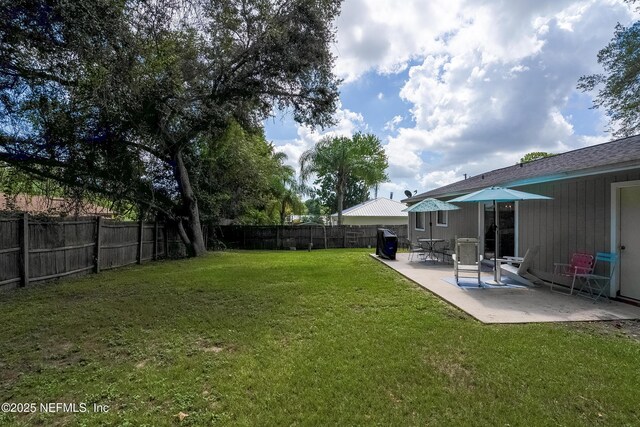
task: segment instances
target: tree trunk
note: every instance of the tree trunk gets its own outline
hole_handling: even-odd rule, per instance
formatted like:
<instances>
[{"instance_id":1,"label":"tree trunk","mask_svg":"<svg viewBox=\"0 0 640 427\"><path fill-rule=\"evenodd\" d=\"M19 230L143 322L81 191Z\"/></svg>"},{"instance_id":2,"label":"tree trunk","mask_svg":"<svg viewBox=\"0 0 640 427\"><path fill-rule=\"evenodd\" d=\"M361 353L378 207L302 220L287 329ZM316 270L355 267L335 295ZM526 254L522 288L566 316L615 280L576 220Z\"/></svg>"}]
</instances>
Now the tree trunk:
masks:
<instances>
[{"instance_id":1,"label":"tree trunk","mask_svg":"<svg viewBox=\"0 0 640 427\"><path fill-rule=\"evenodd\" d=\"M182 219L178 218L176 222L176 226L178 234L181 239L187 246L191 255L192 252L192 248L191 239L188 235L184 227L184 225Z\"/></svg>"},{"instance_id":2,"label":"tree trunk","mask_svg":"<svg viewBox=\"0 0 640 427\"><path fill-rule=\"evenodd\" d=\"M197 200L192 188L187 170L182 157L182 153L178 152L174 156L175 165L174 169L174 173L182 199L183 205L186 211L187 218L185 231L187 236L180 232L182 238L188 237L189 241L184 243L190 248L191 255L197 257L206 253L206 248L204 242L200 221Z\"/></svg>"},{"instance_id":3,"label":"tree trunk","mask_svg":"<svg viewBox=\"0 0 640 427\"><path fill-rule=\"evenodd\" d=\"M280 225L283 226L285 222L286 212L286 208L285 201L282 201L281 206L280 213L279 211L280 217Z\"/></svg>"},{"instance_id":4,"label":"tree trunk","mask_svg":"<svg viewBox=\"0 0 640 427\"><path fill-rule=\"evenodd\" d=\"M338 226L341 226L342 224L343 215L342 214L343 206L344 192L342 187L340 186L339 185L336 191L337 206L338 214Z\"/></svg>"}]
</instances>

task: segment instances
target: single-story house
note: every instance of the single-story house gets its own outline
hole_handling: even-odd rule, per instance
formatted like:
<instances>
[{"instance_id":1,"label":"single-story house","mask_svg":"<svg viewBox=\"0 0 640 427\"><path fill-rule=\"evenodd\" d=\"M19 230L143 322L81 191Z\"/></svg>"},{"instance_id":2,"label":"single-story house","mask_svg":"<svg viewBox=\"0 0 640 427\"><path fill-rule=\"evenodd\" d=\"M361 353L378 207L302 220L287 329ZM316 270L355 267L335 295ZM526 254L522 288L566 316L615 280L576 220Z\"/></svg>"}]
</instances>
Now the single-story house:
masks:
<instances>
[{"instance_id":1,"label":"single-story house","mask_svg":"<svg viewBox=\"0 0 640 427\"><path fill-rule=\"evenodd\" d=\"M498 204L500 237L499 256L523 256L528 248L539 247L530 269L535 275L548 280L556 262L568 262L573 252L612 252L620 254L620 262L611 284L611 296L640 302L640 134L556 155L550 157L487 172L402 200L409 205L429 197L446 200L491 186L501 186L552 197L554 200L533 200ZM460 210L438 213L433 229L434 238L478 237L485 258L492 258L495 246L493 228L493 204L489 203L459 203ZM409 219L409 239L427 237L429 230L425 213L411 213Z\"/></svg>"},{"instance_id":2,"label":"single-story house","mask_svg":"<svg viewBox=\"0 0 640 427\"><path fill-rule=\"evenodd\" d=\"M381 197L367 201L343 210L343 225L408 225L408 213L402 211L408 207L403 203L386 198ZM339 214L335 213L330 216L333 223L337 225L338 215Z\"/></svg>"}]
</instances>

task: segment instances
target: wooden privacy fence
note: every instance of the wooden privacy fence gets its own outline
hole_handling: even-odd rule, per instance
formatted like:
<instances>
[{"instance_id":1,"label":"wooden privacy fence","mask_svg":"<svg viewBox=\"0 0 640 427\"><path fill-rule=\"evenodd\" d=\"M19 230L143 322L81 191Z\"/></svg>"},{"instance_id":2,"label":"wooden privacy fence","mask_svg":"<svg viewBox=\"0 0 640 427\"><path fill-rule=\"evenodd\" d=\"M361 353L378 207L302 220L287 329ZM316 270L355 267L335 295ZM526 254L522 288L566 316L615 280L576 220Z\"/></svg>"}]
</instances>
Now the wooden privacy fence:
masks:
<instances>
[{"instance_id":1,"label":"wooden privacy fence","mask_svg":"<svg viewBox=\"0 0 640 427\"><path fill-rule=\"evenodd\" d=\"M222 226L209 228L209 239L216 238L222 240L229 248L246 249L308 249L311 242L313 249L326 248L357 248L376 247L377 228L387 228L396 233L400 242L408 237L408 229L406 225L336 226L306 225L292 225L290 226Z\"/></svg>"},{"instance_id":2,"label":"wooden privacy fence","mask_svg":"<svg viewBox=\"0 0 640 427\"><path fill-rule=\"evenodd\" d=\"M178 235L176 227L170 223L122 222L107 220L100 217L69 219L31 217L26 214L20 216L0 217L0 289L28 285L29 283L59 278L70 275L96 272L161 258L176 258L186 256L186 248ZM388 228L395 232L401 241L407 237L407 226L329 226L306 225L302 226L233 226L207 227L209 244L215 239L222 240L228 247L242 249L308 249L311 243L313 248L356 248L375 247L377 228Z\"/></svg>"},{"instance_id":3,"label":"wooden privacy fence","mask_svg":"<svg viewBox=\"0 0 640 427\"><path fill-rule=\"evenodd\" d=\"M53 279L75 274L104 270L161 258L186 256L186 250L174 227L165 223L123 222L105 220L100 217L69 220L53 218L32 218L25 214L19 217L0 217L0 289L6 287L25 286L31 282Z\"/></svg>"}]
</instances>

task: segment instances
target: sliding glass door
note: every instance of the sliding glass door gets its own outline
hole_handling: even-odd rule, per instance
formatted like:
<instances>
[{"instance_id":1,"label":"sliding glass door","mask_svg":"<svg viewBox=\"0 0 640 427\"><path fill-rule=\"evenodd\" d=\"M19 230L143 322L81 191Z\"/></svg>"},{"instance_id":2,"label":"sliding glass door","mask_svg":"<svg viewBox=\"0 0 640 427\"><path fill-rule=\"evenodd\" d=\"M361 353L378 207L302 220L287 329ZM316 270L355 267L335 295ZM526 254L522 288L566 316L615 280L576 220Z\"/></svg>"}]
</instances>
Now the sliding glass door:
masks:
<instances>
[{"instance_id":1,"label":"sliding glass door","mask_svg":"<svg viewBox=\"0 0 640 427\"><path fill-rule=\"evenodd\" d=\"M498 257L511 256L515 256L515 202L507 202L503 203L497 203L499 223L499 234ZM496 248L495 239L495 222L494 207L492 202L486 202L484 206L483 220L484 224L484 256L486 260L494 257Z\"/></svg>"}]
</instances>

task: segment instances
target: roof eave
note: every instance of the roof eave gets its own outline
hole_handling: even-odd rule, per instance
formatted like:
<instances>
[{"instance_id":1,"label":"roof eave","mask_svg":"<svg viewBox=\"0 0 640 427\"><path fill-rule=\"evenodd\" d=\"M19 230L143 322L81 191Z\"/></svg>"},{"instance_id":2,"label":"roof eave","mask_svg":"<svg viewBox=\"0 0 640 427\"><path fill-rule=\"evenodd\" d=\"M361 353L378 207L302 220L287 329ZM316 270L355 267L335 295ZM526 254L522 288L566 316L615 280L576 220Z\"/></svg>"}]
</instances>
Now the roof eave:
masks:
<instances>
[{"instance_id":1,"label":"roof eave","mask_svg":"<svg viewBox=\"0 0 640 427\"><path fill-rule=\"evenodd\" d=\"M640 160L634 160L628 162L592 168L583 169L575 171L569 171L551 175L544 175L536 177L500 183L498 185L509 188L550 182L581 177L622 171L640 168ZM463 190L440 193L431 193L439 189L432 190L413 197L402 200L403 203L415 203L430 197L449 197L467 194L488 187L485 185L479 185Z\"/></svg>"}]
</instances>

